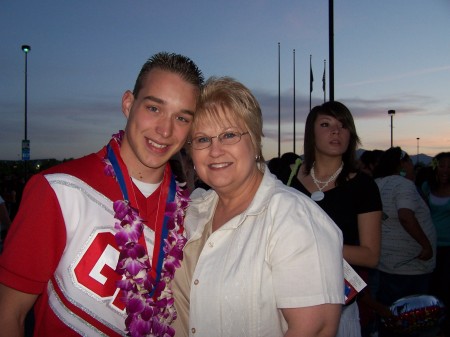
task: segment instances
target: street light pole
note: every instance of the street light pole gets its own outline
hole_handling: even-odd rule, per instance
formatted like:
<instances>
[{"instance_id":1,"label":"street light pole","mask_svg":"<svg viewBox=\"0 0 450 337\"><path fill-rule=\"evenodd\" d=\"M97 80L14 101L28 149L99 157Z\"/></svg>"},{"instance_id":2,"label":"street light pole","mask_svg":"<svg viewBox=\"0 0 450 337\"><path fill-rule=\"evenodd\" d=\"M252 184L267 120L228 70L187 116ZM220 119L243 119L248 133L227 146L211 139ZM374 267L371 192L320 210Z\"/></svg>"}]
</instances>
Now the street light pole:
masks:
<instances>
[{"instance_id":1,"label":"street light pole","mask_svg":"<svg viewBox=\"0 0 450 337\"><path fill-rule=\"evenodd\" d=\"M420 138L419 137L415 138L417 139L417 152L416 165L418 165L419 159L419 142Z\"/></svg>"},{"instance_id":2,"label":"street light pole","mask_svg":"<svg viewBox=\"0 0 450 337\"><path fill-rule=\"evenodd\" d=\"M22 50L25 54L25 125L24 140L28 140L27 137L27 57L28 53L31 49L31 47L27 45L22 45Z\"/></svg>"},{"instance_id":3,"label":"street light pole","mask_svg":"<svg viewBox=\"0 0 450 337\"><path fill-rule=\"evenodd\" d=\"M31 49L32 48L28 45L22 45L21 49L25 54L25 97L24 120L24 138L22 141L22 160L24 161L25 173L25 181L27 178L27 165L26 160L27 162L30 158L30 143L28 139L27 130L27 56Z\"/></svg>"},{"instance_id":4,"label":"street light pole","mask_svg":"<svg viewBox=\"0 0 450 337\"><path fill-rule=\"evenodd\" d=\"M395 110L389 110L388 113L390 115L391 121L391 149L393 146L393 117L395 114Z\"/></svg>"}]
</instances>

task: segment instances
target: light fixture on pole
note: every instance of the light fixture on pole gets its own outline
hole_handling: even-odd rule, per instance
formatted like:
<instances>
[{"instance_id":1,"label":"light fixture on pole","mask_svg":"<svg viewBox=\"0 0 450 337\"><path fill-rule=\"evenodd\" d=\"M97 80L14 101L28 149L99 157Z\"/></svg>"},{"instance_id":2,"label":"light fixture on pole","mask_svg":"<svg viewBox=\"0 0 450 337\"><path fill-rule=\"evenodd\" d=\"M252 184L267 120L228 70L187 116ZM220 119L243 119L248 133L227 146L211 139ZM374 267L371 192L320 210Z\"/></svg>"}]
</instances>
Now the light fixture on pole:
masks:
<instances>
[{"instance_id":1,"label":"light fixture on pole","mask_svg":"<svg viewBox=\"0 0 450 337\"><path fill-rule=\"evenodd\" d=\"M417 139L417 152L416 165L418 165L419 159L419 142L420 138L419 137L415 138Z\"/></svg>"},{"instance_id":2,"label":"light fixture on pole","mask_svg":"<svg viewBox=\"0 0 450 337\"><path fill-rule=\"evenodd\" d=\"M24 120L24 138L22 141L22 159L24 162L25 180L27 180L28 170L27 166L27 162L30 158L30 141L28 140L27 131L27 58L29 51L30 53L31 47L28 45L22 45L21 49L25 54L25 97Z\"/></svg>"},{"instance_id":3,"label":"light fixture on pole","mask_svg":"<svg viewBox=\"0 0 450 337\"><path fill-rule=\"evenodd\" d=\"M395 114L395 110L389 110L388 113L390 115L391 121L391 149L393 146L393 117Z\"/></svg>"}]
</instances>

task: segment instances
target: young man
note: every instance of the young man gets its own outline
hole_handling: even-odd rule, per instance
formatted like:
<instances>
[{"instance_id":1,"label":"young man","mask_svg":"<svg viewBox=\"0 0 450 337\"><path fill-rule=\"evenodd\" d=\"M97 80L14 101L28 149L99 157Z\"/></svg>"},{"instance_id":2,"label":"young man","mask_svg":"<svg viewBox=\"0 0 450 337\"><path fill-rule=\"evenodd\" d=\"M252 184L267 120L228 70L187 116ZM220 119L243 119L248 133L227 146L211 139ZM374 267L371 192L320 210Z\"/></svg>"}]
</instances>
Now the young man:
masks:
<instances>
[{"instance_id":1,"label":"young man","mask_svg":"<svg viewBox=\"0 0 450 337\"><path fill-rule=\"evenodd\" d=\"M181 55L164 53L157 53L145 63L137 79L133 92L126 91L122 99L122 110L127 119L126 128L113 136L109 144L97 153L59 165L33 177L27 185L21 206L6 240L4 252L0 257L0 336L22 336L25 316L35 303L35 336L123 336L128 333L132 336L160 336L173 335L174 331L169 325L176 316L171 291L171 280L182 256L181 252L185 239L180 235L187 202L172 173L168 161L184 144L190 128L203 78L201 72L191 60Z\"/></svg>"}]
</instances>

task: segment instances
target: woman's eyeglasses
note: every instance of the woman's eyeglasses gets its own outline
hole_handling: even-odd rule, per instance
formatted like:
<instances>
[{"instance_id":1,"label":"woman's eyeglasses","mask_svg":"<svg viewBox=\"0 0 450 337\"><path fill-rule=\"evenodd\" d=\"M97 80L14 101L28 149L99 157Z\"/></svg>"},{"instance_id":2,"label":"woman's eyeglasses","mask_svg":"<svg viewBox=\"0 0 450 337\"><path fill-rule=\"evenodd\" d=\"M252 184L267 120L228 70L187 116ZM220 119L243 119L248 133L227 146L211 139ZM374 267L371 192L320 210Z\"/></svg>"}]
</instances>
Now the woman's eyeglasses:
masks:
<instances>
[{"instance_id":1,"label":"woman's eyeglasses","mask_svg":"<svg viewBox=\"0 0 450 337\"><path fill-rule=\"evenodd\" d=\"M221 144L226 145L232 145L238 143L243 135L249 134L249 132L245 132L241 133L236 131L227 131L215 136L210 137L208 136L199 136L192 139L187 142L193 149L198 150L205 149L211 146L213 138L217 138Z\"/></svg>"}]
</instances>

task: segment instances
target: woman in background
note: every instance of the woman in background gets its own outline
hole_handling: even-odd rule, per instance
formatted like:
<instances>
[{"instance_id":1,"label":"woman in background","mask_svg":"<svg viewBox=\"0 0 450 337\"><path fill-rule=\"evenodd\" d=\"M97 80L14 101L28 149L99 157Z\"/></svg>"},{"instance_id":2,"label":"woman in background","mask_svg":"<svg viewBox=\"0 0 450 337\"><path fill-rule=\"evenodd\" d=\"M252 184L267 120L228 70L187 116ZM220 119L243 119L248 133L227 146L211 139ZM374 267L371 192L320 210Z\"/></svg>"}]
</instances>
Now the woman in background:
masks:
<instances>
[{"instance_id":1,"label":"woman in background","mask_svg":"<svg viewBox=\"0 0 450 337\"><path fill-rule=\"evenodd\" d=\"M436 267L432 274L431 289L432 293L442 300L446 307L450 309L450 152L442 152L435 156L432 161L432 171L427 181L422 184L421 190L429 206L433 223L436 229L437 235ZM447 317L443 325L443 332L446 336L450 336L450 319Z\"/></svg>"},{"instance_id":2,"label":"woman in background","mask_svg":"<svg viewBox=\"0 0 450 337\"><path fill-rule=\"evenodd\" d=\"M291 186L311 197L334 221L342 231L344 242L343 253L344 259L358 271L358 267L367 267L374 268L378 262L380 250L381 201L378 189L372 178L357 169L355 155L359 140L351 113L345 105L337 101L333 101L314 107L308 115L305 126L304 151L304 161L291 181ZM338 336L347 337L361 337L361 329L357 304L354 300L343 307Z\"/></svg>"}]
</instances>

